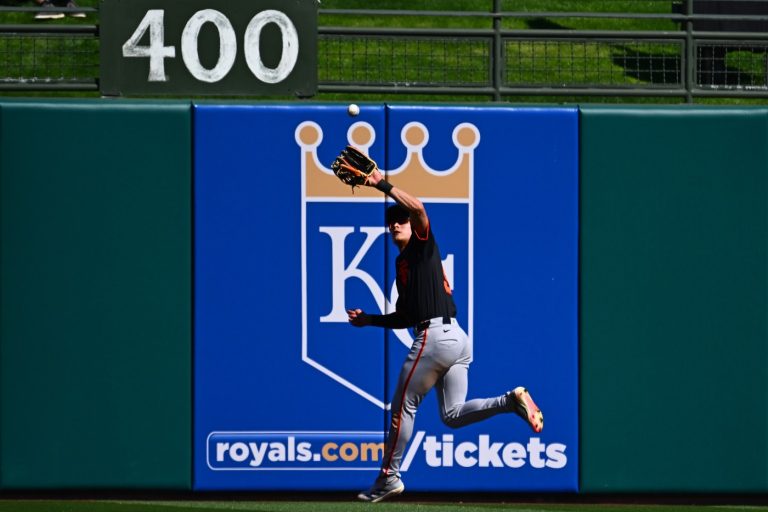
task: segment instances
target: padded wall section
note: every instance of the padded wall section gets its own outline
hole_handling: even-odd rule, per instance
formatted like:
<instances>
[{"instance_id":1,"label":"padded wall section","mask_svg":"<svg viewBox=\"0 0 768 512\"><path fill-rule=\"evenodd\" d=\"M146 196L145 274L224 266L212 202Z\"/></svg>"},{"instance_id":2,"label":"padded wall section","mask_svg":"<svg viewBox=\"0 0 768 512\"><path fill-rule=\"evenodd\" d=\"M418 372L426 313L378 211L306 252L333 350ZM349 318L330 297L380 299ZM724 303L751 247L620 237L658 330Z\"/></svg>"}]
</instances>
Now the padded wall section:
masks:
<instances>
[{"instance_id":1,"label":"padded wall section","mask_svg":"<svg viewBox=\"0 0 768 512\"><path fill-rule=\"evenodd\" d=\"M384 435L384 331L376 328L360 329L349 326L346 308L359 308L372 313L384 311L384 195L369 187L352 190L338 180L327 166L348 143L367 148L377 161L384 161L384 106L363 106L359 116L350 118L344 105L195 105L195 489L206 490L359 490L367 487L377 474ZM281 184L270 183L278 175Z\"/></svg>"},{"instance_id":2,"label":"padded wall section","mask_svg":"<svg viewBox=\"0 0 768 512\"><path fill-rule=\"evenodd\" d=\"M195 490L359 490L370 486L381 468L384 434L397 372L412 342L409 332L350 327L346 308L360 308L369 313L390 313L397 302L392 244L384 226L385 196L367 186L353 190L341 184L327 167L348 142L367 150L397 186L423 198L458 308L457 319L476 340L469 397L499 397L519 384L529 386L550 423L537 435L515 414L503 414L455 431L441 423L434 389L419 409L415 429L400 469L407 488L420 491L502 491L539 490L576 491L578 480L578 366L577 335L578 115L575 109L497 109L363 106L360 116L349 118L344 105L306 106L196 105L195 114ZM264 187L274 168L282 171L280 187ZM505 186L499 186L498 169L505 171Z\"/></svg>"},{"instance_id":3,"label":"padded wall section","mask_svg":"<svg viewBox=\"0 0 768 512\"><path fill-rule=\"evenodd\" d=\"M537 434L515 414L499 414L455 429L442 422L440 398L453 396L459 379L440 380L419 406L412 438L400 469L407 489L414 491L576 491L578 486L578 330L577 326L578 184L578 113L576 109L438 107L397 105L388 107L387 174L392 183L422 199L430 219L430 234L438 245L457 312L457 322L473 342L473 360L468 370L466 400L498 397L516 386L526 386L545 416L545 430ZM424 343L426 358L411 348L413 332L388 330L387 387L390 402L397 403L395 390L404 360L409 356L423 366L441 368L429 356L434 336ZM402 279L402 271L394 264L398 249L388 240L388 286L395 290L395 279ZM458 424L468 421L447 403L447 416L462 416Z\"/></svg>"},{"instance_id":4,"label":"padded wall section","mask_svg":"<svg viewBox=\"0 0 768 512\"><path fill-rule=\"evenodd\" d=\"M0 478L2 489L47 488L151 488L187 489L191 487L191 230L190 221L191 117L189 104L114 103L88 102L46 103L3 103L0 131Z\"/></svg>"},{"instance_id":5,"label":"padded wall section","mask_svg":"<svg viewBox=\"0 0 768 512\"><path fill-rule=\"evenodd\" d=\"M766 341L766 189L768 117L765 110L655 109L582 109L581 176L582 239L581 256L581 349L582 491L639 492L662 491L765 491L768 487L766 440L767 387Z\"/></svg>"}]
</instances>

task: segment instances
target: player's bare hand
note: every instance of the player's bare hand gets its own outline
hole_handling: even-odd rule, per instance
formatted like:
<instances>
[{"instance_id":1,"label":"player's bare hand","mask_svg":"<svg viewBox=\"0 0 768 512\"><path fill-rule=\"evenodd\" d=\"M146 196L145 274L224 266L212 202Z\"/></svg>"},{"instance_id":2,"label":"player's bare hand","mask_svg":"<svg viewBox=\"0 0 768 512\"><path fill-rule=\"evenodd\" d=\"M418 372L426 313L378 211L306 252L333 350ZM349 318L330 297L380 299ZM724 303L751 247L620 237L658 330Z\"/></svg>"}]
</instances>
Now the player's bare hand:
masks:
<instances>
[{"instance_id":1,"label":"player's bare hand","mask_svg":"<svg viewBox=\"0 0 768 512\"><path fill-rule=\"evenodd\" d=\"M353 310L347 310L349 323L356 327L361 327L365 326L370 325L370 317L360 309L355 309Z\"/></svg>"},{"instance_id":2,"label":"player's bare hand","mask_svg":"<svg viewBox=\"0 0 768 512\"><path fill-rule=\"evenodd\" d=\"M378 168L373 170L373 171L367 179L365 185L369 186L374 187L384 178Z\"/></svg>"}]
</instances>

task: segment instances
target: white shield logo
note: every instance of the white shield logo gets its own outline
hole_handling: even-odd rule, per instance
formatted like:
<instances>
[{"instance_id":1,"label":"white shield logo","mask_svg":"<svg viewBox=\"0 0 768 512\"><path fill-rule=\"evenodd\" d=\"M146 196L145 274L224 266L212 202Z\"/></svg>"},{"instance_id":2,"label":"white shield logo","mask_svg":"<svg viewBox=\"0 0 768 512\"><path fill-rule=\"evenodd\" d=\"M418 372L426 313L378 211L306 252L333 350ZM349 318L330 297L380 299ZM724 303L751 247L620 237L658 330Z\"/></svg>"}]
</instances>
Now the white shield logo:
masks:
<instances>
[{"instance_id":1,"label":"white shield logo","mask_svg":"<svg viewBox=\"0 0 768 512\"><path fill-rule=\"evenodd\" d=\"M295 139L301 149L302 323L302 360L338 383L382 409L390 408L383 398L383 363L381 356L382 330L371 328L353 332L347 321L347 307L361 307L371 314L393 312L397 297L393 269L387 270L388 238L383 222L385 203L382 194L373 188L357 187L353 195L317 158L317 149L323 138L322 128L316 122L304 121L296 128ZM473 197L474 150L480 142L480 133L473 124L461 123L453 131L453 150L458 150L457 162L447 170L434 170L426 165L422 152L429 139L429 132L423 124L413 121L402 128L401 139L407 150L407 157L400 167L382 171L398 185L416 195L427 205L433 225L451 226L440 230L438 238L442 251L444 268L449 282L462 300L457 302L467 334L472 337ZM375 140L374 128L366 122L356 122L346 132L349 143L367 152ZM412 339L407 329L393 331L404 347L410 347ZM339 351L354 351L356 358L338 358ZM440 224L441 217L451 219L450 223Z\"/></svg>"}]
</instances>

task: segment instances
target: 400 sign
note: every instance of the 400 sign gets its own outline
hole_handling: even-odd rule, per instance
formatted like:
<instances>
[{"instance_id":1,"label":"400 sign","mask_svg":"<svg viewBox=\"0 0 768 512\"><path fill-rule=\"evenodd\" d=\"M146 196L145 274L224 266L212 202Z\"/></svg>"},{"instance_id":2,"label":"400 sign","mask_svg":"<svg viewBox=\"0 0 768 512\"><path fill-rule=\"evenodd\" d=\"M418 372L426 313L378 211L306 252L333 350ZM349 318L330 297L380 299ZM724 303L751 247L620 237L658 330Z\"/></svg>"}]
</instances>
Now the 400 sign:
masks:
<instances>
[{"instance_id":1,"label":"400 sign","mask_svg":"<svg viewBox=\"0 0 768 512\"><path fill-rule=\"evenodd\" d=\"M243 0L187 0L174 2L158 0L101 0L101 93L107 96L153 94L236 95L283 95L312 96L317 89L317 0L282 1L278 0L247 1Z\"/></svg>"}]
</instances>

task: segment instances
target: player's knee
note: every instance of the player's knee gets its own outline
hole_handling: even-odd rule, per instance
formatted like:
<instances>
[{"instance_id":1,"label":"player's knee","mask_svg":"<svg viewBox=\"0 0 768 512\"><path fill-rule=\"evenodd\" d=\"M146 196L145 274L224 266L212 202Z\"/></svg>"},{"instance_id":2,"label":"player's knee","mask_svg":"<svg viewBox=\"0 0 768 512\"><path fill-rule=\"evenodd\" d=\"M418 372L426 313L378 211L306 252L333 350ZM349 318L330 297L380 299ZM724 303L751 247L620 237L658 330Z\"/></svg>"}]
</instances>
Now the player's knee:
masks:
<instances>
[{"instance_id":1,"label":"player's knee","mask_svg":"<svg viewBox=\"0 0 768 512\"><path fill-rule=\"evenodd\" d=\"M446 426L450 428L455 429L460 427L458 409L451 409L441 414L441 420Z\"/></svg>"},{"instance_id":2,"label":"player's knee","mask_svg":"<svg viewBox=\"0 0 768 512\"><path fill-rule=\"evenodd\" d=\"M444 416L442 419L443 423L448 427L452 429L456 429L460 427L461 426L459 423L458 418L454 417L450 417Z\"/></svg>"}]
</instances>

